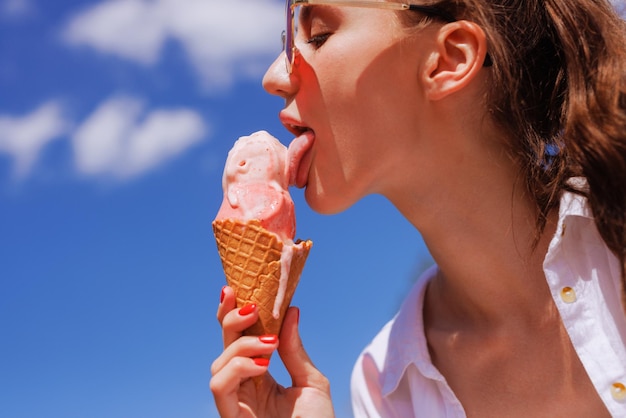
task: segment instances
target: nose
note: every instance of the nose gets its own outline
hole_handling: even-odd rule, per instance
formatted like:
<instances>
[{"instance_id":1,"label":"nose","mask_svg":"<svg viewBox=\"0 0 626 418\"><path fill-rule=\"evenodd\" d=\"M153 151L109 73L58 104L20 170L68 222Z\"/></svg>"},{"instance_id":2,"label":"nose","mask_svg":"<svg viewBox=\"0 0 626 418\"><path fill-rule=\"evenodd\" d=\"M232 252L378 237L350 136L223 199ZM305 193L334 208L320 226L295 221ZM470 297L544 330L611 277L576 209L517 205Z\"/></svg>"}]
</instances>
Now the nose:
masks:
<instances>
[{"instance_id":1,"label":"nose","mask_svg":"<svg viewBox=\"0 0 626 418\"><path fill-rule=\"evenodd\" d=\"M286 99L294 94L297 89L297 77L294 77L294 73L290 74L287 71L285 59L285 54L283 51L270 66L263 77L262 83L265 90L269 93Z\"/></svg>"}]
</instances>

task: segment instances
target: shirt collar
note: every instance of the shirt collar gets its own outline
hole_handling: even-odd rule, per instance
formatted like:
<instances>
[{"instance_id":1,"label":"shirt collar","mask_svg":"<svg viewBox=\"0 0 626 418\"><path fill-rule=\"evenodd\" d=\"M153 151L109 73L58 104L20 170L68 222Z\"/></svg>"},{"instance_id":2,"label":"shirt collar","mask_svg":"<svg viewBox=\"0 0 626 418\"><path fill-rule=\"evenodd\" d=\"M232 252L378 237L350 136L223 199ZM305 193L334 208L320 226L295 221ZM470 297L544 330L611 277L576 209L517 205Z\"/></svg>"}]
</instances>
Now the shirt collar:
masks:
<instances>
[{"instance_id":1,"label":"shirt collar","mask_svg":"<svg viewBox=\"0 0 626 418\"><path fill-rule=\"evenodd\" d=\"M581 194L569 192L564 192L560 202L559 213L559 224L562 224L565 219L570 216L578 216L593 219L593 215L586 198ZM572 178L568 183L576 189L583 190L587 189L586 181L581 178Z\"/></svg>"},{"instance_id":2,"label":"shirt collar","mask_svg":"<svg viewBox=\"0 0 626 418\"><path fill-rule=\"evenodd\" d=\"M383 396L387 396L396 389L405 371L410 364L415 364L422 375L435 379L444 379L432 364L425 337L423 323L423 303L425 291L428 283L437 273L437 265L431 267L422 274L403 303L393 323L389 336L389 345L384 367L385 372L382 390Z\"/></svg>"}]
</instances>

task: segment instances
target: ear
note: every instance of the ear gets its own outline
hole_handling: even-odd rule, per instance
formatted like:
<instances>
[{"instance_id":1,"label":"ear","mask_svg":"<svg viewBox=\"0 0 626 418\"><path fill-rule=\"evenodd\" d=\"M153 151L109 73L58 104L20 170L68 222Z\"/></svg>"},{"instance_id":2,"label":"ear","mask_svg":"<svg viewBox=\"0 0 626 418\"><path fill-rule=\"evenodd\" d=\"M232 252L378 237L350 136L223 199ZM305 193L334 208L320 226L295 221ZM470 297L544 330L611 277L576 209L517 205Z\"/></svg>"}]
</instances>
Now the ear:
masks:
<instances>
[{"instance_id":1,"label":"ear","mask_svg":"<svg viewBox=\"0 0 626 418\"><path fill-rule=\"evenodd\" d=\"M435 51L429 58L423 74L428 97L432 100L438 100L460 90L469 84L481 70L487 53L487 44L486 37L482 29L473 22L465 21L457 21L442 26L437 34Z\"/></svg>"}]
</instances>

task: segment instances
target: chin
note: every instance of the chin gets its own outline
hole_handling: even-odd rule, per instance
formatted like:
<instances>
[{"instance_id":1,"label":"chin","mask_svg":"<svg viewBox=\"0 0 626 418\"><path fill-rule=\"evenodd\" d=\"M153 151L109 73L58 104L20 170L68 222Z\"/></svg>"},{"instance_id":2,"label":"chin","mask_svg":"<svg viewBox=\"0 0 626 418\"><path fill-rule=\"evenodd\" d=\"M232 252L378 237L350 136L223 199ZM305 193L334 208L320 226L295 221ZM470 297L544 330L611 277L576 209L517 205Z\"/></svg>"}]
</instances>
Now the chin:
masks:
<instances>
[{"instance_id":1,"label":"chin","mask_svg":"<svg viewBox=\"0 0 626 418\"><path fill-rule=\"evenodd\" d=\"M313 184L307 184L304 194L305 199L310 208L317 213L325 215L333 215L344 211L351 207L356 201L347 200L347 195L335 194L330 194L320 189Z\"/></svg>"}]
</instances>

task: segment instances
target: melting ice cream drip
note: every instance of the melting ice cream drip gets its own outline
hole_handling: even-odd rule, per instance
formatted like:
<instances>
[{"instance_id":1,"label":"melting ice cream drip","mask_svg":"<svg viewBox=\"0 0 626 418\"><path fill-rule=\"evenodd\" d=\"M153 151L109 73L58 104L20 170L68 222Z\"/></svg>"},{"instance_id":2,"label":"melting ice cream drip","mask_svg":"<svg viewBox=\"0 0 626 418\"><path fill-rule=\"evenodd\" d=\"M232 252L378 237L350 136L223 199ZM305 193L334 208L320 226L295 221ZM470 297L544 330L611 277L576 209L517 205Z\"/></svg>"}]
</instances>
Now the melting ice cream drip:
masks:
<instances>
[{"instance_id":1,"label":"melting ice cream drip","mask_svg":"<svg viewBox=\"0 0 626 418\"><path fill-rule=\"evenodd\" d=\"M279 286L273 308L272 314L275 319L278 319L280 315L280 309L284 300L288 282L290 271L290 267L294 252L294 244L290 243L291 244L284 243L281 254L281 270Z\"/></svg>"}]
</instances>

